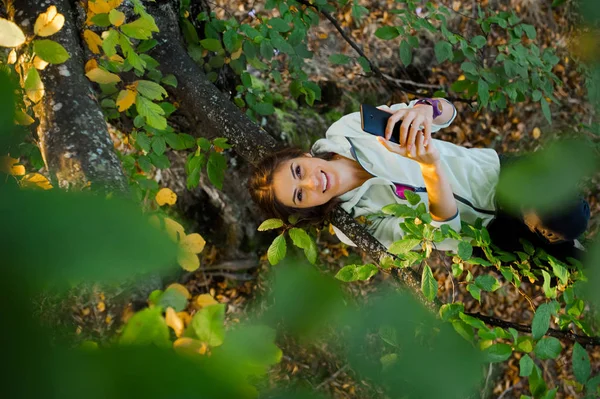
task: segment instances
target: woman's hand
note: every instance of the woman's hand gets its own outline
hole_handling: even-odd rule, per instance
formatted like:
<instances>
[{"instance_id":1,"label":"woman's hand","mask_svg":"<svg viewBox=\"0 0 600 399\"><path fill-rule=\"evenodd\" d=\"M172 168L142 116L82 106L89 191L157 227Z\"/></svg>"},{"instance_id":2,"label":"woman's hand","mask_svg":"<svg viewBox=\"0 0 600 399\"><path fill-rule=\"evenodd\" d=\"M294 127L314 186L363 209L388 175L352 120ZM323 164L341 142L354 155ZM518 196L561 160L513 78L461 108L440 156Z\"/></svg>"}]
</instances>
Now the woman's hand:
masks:
<instances>
[{"instance_id":1,"label":"woman's hand","mask_svg":"<svg viewBox=\"0 0 600 399\"><path fill-rule=\"evenodd\" d=\"M377 139L381 144L385 146L387 150L416 161L422 166L428 166L436 164L439 162L440 158L439 150L435 146L434 142L431 138L431 132L425 133L419 130L411 143L410 140L406 146L401 146L386 140L381 137L377 137Z\"/></svg>"},{"instance_id":2,"label":"woman's hand","mask_svg":"<svg viewBox=\"0 0 600 399\"><path fill-rule=\"evenodd\" d=\"M398 110L394 112L389 112L392 114L388 121L385 132L385 139L390 140L395 125L401 120L399 143L401 147L409 146L416 142L417 134L422 127L426 137L425 146L431 141L431 128L433 121L433 108L428 105L418 105L412 108L406 108ZM387 112L389 111L382 109Z\"/></svg>"}]
</instances>

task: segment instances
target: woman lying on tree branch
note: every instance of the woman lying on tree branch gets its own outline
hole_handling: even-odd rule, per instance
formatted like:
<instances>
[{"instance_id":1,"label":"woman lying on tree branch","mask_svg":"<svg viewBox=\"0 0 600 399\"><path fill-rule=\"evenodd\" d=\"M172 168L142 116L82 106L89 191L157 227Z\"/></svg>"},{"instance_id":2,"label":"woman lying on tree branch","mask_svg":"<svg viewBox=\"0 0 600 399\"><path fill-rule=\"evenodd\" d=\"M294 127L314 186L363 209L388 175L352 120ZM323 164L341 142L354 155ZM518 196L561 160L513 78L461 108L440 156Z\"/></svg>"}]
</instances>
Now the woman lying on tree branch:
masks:
<instances>
[{"instance_id":1,"label":"woman lying on tree branch","mask_svg":"<svg viewBox=\"0 0 600 399\"><path fill-rule=\"evenodd\" d=\"M448 101L440 98L415 100L409 103L378 107L391 113L385 132L385 139L362 131L360 112L344 116L329 128L325 138L315 142L309 154L297 149L286 149L272 155L257 166L249 182L251 196L268 215L286 220L292 213L307 221L318 223L338 204L354 217L379 213L384 206L394 203L409 205L404 193L408 190L418 194L427 206L434 226L448 225L459 233L462 221L472 224L480 217L487 228L494 244L506 251L521 250L520 237L554 256L563 259L567 257L581 258L582 254L575 239L587 229L590 212L588 203L582 198L575 198L551 214L543 214L535 210L522 211L517 214L509 213L496 199L496 191L501 170L515 159L499 156L494 149L466 148L445 141L432 139L432 133L449 126L456 116L456 108ZM367 227L371 234L387 247L405 235L400 226L402 219L394 216L382 216L371 220ZM436 249L456 251L458 240L448 239L436 244ZM389 141L396 123L400 123L399 145ZM353 245L337 228L336 233L343 242Z\"/></svg>"}]
</instances>

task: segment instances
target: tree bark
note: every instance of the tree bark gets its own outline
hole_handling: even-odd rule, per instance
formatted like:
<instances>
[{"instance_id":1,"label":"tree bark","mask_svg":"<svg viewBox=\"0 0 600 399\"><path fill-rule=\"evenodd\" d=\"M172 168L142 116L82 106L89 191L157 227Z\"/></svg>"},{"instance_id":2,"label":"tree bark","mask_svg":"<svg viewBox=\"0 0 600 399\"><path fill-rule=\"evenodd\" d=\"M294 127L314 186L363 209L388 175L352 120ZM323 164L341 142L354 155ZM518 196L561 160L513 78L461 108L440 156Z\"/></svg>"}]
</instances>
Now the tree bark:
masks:
<instances>
[{"instance_id":1,"label":"tree bark","mask_svg":"<svg viewBox=\"0 0 600 399\"><path fill-rule=\"evenodd\" d=\"M90 83L84 74L84 57L78 29L76 25L76 11L70 0L55 0L51 2L65 18L65 25L60 31L48 38L61 44L70 55L70 59L60 65L49 65L40 73L45 89L45 96L33 109L40 122L37 131L40 143L40 149L52 179L63 189L82 188L91 183L92 189L105 192L128 192L128 184L113 146L102 111L96 100ZM49 2L23 0L15 0L15 7L18 11L15 19L19 26L23 27L29 37L33 35L33 27L38 15L48 8Z\"/></svg>"}]
</instances>

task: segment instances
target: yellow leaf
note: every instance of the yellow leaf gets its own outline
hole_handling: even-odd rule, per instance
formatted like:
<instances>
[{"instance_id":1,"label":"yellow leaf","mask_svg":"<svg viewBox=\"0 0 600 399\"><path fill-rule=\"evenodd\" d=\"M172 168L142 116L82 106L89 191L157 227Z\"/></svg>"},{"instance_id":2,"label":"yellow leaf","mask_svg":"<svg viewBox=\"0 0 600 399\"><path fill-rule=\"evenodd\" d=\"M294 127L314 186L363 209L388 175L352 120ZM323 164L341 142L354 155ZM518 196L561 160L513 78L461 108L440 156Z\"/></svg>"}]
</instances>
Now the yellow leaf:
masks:
<instances>
[{"instance_id":1,"label":"yellow leaf","mask_svg":"<svg viewBox=\"0 0 600 399\"><path fill-rule=\"evenodd\" d=\"M120 82L121 78L117 75L106 71L100 68L95 68L86 73L86 75L90 81L103 84L115 83Z\"/></svg>"},{"instance_id":2,"label":"yellow leaf","mask_svg":"<svg viewBox=\"0 0 600 399\"><path fill-rule=\"evenodd\" d=\"M98 68L98 64L96 60L94 59L90 59L85 65L85 71L86 73L92 70L93 69Z\"/></svg>"},{"instance_id":3,"label":"yellow leaf","mask_svg":"<svg viewBox=\"0 0 600 399\"><path fill-rule=\"evenodd\" d=\"M537 126L535 129L534 127L532 134L534 138L535 139L539 139L539 138L541 135L541 131Z\"/></svg>"},{"instance_id":4,"label":"yellow leaf","mask_svg":"<svg viewBox=\"0 0 600 399\"><path fill-rule=\"evenodd\" d=\"M189 324L191 321L191 316L188 312L184 311L180 312L176 312L179 317L183 322L185 326L189 325Z\"/></svg>"},{"instance_id":5,"label":"yellow leaf","mask_svg":"<svg viewBox=\"0 0 600 399\"><path fill-rule=\"evenodd\" d=\"M38 173L31 173L24 176L21 180L21 186L27 188L41 188L45 190L52 189L52 186L46 177Z\"/></svg>"},{"instance_id":6,"label":"yellow leaf","mask_svg":"<svg viewBox=\"0 0 600 399\"><path fill-rule=\"evenodd\" d=\"M174 331L177 337L180 337L183 333L185 327L183 322L172 307L168 307L165 314L165 319L167 326L171 327Z\"/></svg>"},{"instance_id":7,"label":"yellow leaf","mask_svg":"<svg viewBox=\"0 0 600 399\"><path fill-rule=\"evenodd\" d=\"M243 50L241 46L238 50L231 54L231 60L235 60L238 59L241 55Z\"/></svg>"},{"instance_id":8,"label":"yellow leaf","mask_svg":"<svg viewBox=\"0 0 600 399\"><path fill-rule=\"evenodd\" d=\"M130 108L135 102L137 96L137 92L130 90L121 90L118 96L116 103L119 112L122 112Z\"/></svg>"},{"instance_id":9,"label":"yellow leaf","mask_svg":"<svg viewBox=\"0 0 600 399\"><path fill-rule=\"evenodd\" d=\"M43 84L37 71L35 68L31 68L27 73L25 83L26 94L29 99L35 103L39 102L45 94L44 84Z\"/></svg>"},{"instance_id":10,"label":"yellow leaf","mask_svg":"<svg viewBox=\"0 0 600 399\"><path fill-rule=\"evenodd\" d=\"M25 36L21 28L14 23L10 21L0 17L0 46L7 47L17 47L25 42Z\"/></svg>"},{"instance_id":11,"label":"yellow leaf","mask_svg":"<svg viewBox=\"0 0 600 399\"><path fill-rule=\"evenodd\" d=\"M122 64L123 64L125 60L120 56L121 55L116 54L110 57L109 56L109 60L115 62Z\"/></svg>"},{"instance_id":12,"label":"yellow leaf","mask_svg":"<svg viewBox=\"0 0 600 399\"><path fill-rule=\"evenodd\" d=\"M10 52L7 59L7 63L11 65L16 63L17 59L17 54L15 49L14 49L10 51Z\"/></svg>"},{"instance_id":13,"label":"yellow leaf","mask_svg":"<svg viewBox=\"0 0 600 399\"><path fill-rule=\"evenodd\" d=\"M36 55L33 61L34 67L39 70L43 70L48 66L48 62L47 62L43 60L38 56Z\"/></svg>"},{"instance_id":14,"label":"yellow leaf","mask_svg":"<svg viewBox=\"0 0 600 399\"><path fill-rule=\"evenodd\" d=\"M11 174L14 176L20 176L25 175L26 171L24 166L22 165L16 165L11 168Z\"/></svg>"},{"instance_id":15,"label":"yellow leaf","mask_svg":"<svg viewBox=\"0 0 600 399\"><path fill-rule=\"evenodd\" d=\"M84 39L88 46L88 47L92 53L96 54L100 54L100 48L102 44L102 38L94 32L90 30L85 30L83 34Z\"/></svg>"},{"instance_id":16,"label":"yellow leaf","mask_svg":"<svg viewBox=\"0 0 600 399\"><path fill-rule=\"evenodd\" d=\"M110 11L109 15L109 19L112 24L117 27L121 26L125 21L126 17L124 13L114 9Z\"/></svg>"},{"instance_id":17,"label":"yellow leaf","mask_svg":"<svg viewBox=\"0 0 600 399\"><path fill-rule=\"evenodd\" d=\"M88 3L88 7L91 12L95 14L102 14L110 12L111 9L110 6L106 0L89 0Z\"/></svg>"},{"instance_id":18,"label":"yellow leaf","mask_svg":"<svg viewBox=\"0 0 600 399\"><path fill-rule=\"evenodd\" d=\"M179 338L173 343L173 347L177 352L182 353L193 353L204 354L206 351L206 345L198 340L187 337L182 337L184 338Z\"/></svg>"},{"instance_id":19,"label":"yellow leaf","mask_svg":"<svg viewBox=\"0 0 600 399\"><path fill-rule=\"evenodd\" d=\"M10 175L10 171L14 164L16 164L20 161L17 159L15 159L9 156L0 156L0 171Z\"/></svg>"},{"instance_id":20,"label":"yellow leaf","mask_svg":"<svg viewBox=\"0 0 600 399\"><path fill-rule=\"evenodd\" d=\"M20 125L23 126L28 126L35 122L35 120L30 116L28 114L21 110L17 110L15 114L15 122Z\"/></svg>"},{"instance_id":21,"label":"yellow leaf","mask_svg":"<svg viewBox=\"0 0 600 399\"><path fill-rule=\"evenodd\" d=\"M165 228L166 232L173 241L178 242L185 236L185 232L183 227L177 222L170 218L164 218Z\"/></svg>"},{"instance_id":22,"label":"yellow leaf","mask_svg":"<svg viewBox=\"0 0 600 399\"><path fill-rule=\"evenodd\" d=\"M200 265L199 257L193 253L182 250L180 250L177 257L177 260L179 264L184 270L192 272L198 269Z\"/></svg>"},{"instance_id":23,"label":"yellow leaf","mask_svg":"<svg viewBox=\"0 0 600 399\"><path fill-rule=\"evenodd\" d=\"M213 305L219 303L209 294L204 294L197 296L192 305L198 309L200 309L207 306Z\"/></svg>"},{"instance_id":24,"label":"yellow leaf","mask_svg":"<svg viewBox=\"0 0 600 399\"><path fill-rule=\"evenodd\" d=\"M159 191L156 195L155 199L159 206L162 206L166 204L170 205L174 205L175 204L177 200L177 196L173 191L168 188L163 188L159 190Z\"/></svg>"},{"instance_id":25,"label":"yellow leaf","mask_svg":"<svg viewBox=\"0 0 600 399\"><path fill-rule=\"evenodd\" d=\"M182 240L180 245L183 250L191 253L196 254L200 253L204 249L206 242L200 234L196 233L188 235Z\"/></svg>"},{"instance_id":26,"label":"yellow leaf","mask_svg":"<svg viewBox=\"0 0 600 399\"><path fill-rule=\"evenodd\" d=\"M185 286L182 285L177 283L173 283L166 288L165 291L170 288L172 288L178 291L182 294L188 299L192 298L191 297L191 295Z\"/></svg>"},{"instance_id":27,"label":"yellow leaf","mask_svg":"<svg viewBox=\"0 0 600 399\"><path fill-rule=\"evenodd\" d=\"M64 15L58 13L56 7L53 5L47 8L45 13L40 14L37 19L34 26L34 33L39 36L46 37L54 34L58 32L64 25L65 19Z\"/></svg>"}]
</instances>

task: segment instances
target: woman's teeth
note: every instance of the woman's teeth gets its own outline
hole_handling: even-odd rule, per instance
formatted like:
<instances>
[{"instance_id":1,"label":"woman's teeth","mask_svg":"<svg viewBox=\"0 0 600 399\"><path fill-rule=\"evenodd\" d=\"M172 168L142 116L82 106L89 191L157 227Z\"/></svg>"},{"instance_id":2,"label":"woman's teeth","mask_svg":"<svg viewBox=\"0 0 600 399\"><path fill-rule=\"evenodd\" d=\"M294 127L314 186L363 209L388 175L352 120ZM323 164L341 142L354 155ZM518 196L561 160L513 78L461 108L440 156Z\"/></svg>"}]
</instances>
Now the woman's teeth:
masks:
<instances>
[{"instance_id":1,"label":"woman's teeth","mask_svg":"<svg viewBox=\"0 0 600 399\"><path fill-rule=\"evenodd\" d=\"M327 176L322 170L321 172L323 175L323 180L322 178L323 184L323 192L325 192L327 188L328 178L327 180Z\"/></svg>"}]
</instances>

